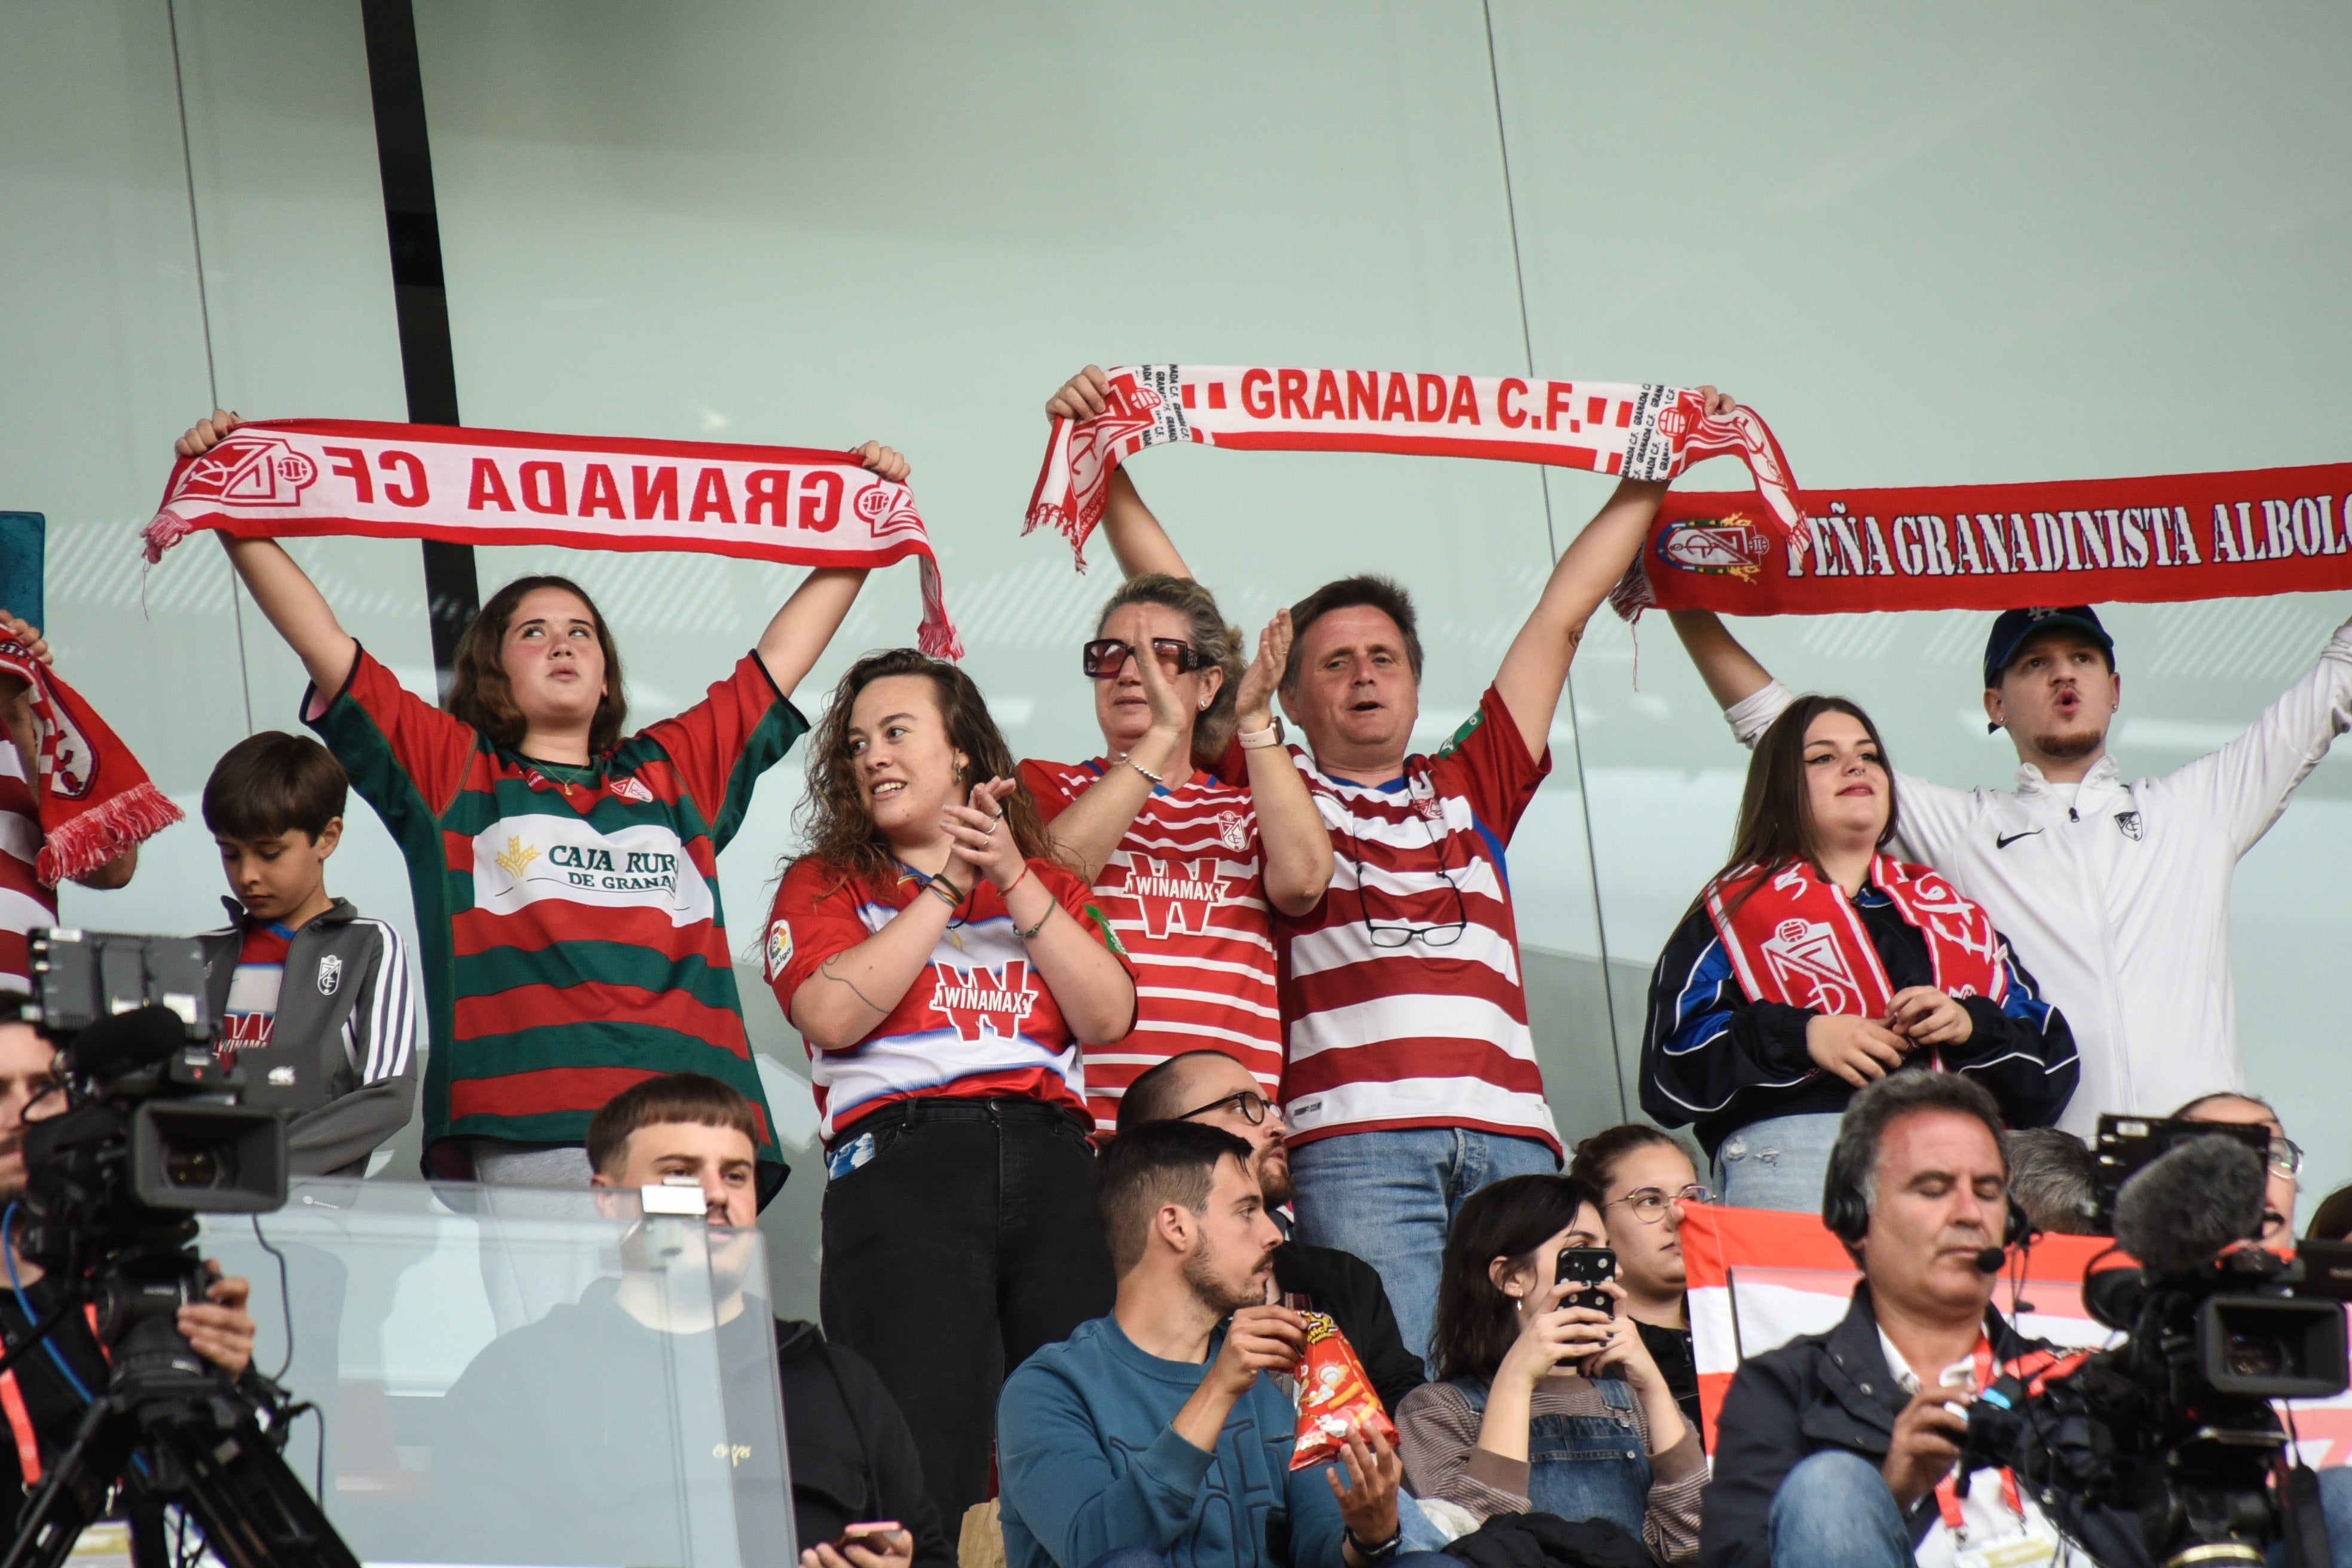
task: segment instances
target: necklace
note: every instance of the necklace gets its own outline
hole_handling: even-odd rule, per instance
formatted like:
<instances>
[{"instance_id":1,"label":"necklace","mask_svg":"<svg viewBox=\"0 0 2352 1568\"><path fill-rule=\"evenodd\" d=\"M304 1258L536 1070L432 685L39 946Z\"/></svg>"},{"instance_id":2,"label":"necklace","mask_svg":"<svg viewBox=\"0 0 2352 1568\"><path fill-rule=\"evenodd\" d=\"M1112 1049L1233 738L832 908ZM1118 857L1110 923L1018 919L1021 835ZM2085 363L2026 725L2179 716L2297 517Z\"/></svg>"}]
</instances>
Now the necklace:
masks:
<instances>
[{"instance_id":1,"label":"necklace","mask_svg":"<svg viewBox=\"0 0 2352 1568\"><path fill-rule=\"evenodd\" d=\"M590 784L599 773L599 765L593 762L584 765L557 763L538 759L529 759L535 769L556 784L568 803L573 788Z\"/></svg>"}]
</instances>

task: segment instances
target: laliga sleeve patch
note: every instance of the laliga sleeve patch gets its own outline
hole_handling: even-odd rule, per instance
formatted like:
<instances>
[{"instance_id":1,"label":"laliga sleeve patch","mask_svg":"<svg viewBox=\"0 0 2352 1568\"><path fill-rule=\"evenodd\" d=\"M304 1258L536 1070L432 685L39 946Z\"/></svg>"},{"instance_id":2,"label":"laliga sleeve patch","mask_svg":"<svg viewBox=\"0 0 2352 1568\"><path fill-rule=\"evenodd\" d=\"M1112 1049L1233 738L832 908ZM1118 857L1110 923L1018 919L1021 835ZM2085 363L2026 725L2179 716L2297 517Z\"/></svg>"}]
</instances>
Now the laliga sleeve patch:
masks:
<instances>
[{"instance_id":1,"label":"laliga sleeve patch","mask_svg":"<svg viewBox=\"0 0 2352 1568\"><path fill-rule=\"evenodd\" d=\"M778 918L771 925L766 944L766 977L772 984L781 978L791 961L793 952L793 941L788 919Z\"/></svg>"}]
</instances>

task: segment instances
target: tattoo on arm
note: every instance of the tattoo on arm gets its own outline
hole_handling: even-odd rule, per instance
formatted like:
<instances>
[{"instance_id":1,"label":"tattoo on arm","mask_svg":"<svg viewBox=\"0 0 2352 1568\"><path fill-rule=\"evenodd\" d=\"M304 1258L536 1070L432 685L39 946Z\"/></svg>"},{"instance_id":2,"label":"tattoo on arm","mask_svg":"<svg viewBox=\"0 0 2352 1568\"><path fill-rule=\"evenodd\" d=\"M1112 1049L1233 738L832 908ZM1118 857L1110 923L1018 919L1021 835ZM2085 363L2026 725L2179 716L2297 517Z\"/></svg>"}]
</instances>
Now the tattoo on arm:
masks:
<instances>
[{"instance_id":1,"label":"tattoo on arm","mask_svg":"<svg viewBox=\"0 0 2352 1568\"><path fill-rule=\"evenodd\" d=\"M848 988L859 1002L880 1016L887 1016L890 1010L873 1002L850 979L834 973L832 966L839 955L824 961L820 965L819 972L823 976Z\"/></svg>"}]
</instances>

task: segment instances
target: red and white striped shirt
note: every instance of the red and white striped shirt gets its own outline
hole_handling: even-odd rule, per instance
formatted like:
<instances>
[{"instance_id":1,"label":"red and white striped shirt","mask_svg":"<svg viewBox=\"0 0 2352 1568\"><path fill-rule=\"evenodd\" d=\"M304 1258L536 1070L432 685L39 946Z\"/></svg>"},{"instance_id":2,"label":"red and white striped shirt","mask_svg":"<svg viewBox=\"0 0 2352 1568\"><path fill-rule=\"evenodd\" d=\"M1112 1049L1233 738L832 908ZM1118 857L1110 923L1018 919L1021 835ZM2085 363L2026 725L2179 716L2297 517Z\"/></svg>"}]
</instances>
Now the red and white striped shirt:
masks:
<instances>
[{"instance_id":1,"label":"red and white striped shirt","mask_svg":"<svg viewBox=\"0 0 2352 1568\"><path fill-rule=\"evenodd\" d=\"M1540 1140L1560 1151L1532 1045L1505 848L1551 762L1528 757L1517 724L1493 688L1437 757L1408 756L1403 777L1373 786L1321 773L1295 747L1292 754L1332 836L1336 865L1326 897L1306 916L1274 916L1283 948L1282 1010L1289 1040L1285 1112L1295 1144L1345 1132L1460 1126ZM1221 772L1240 761L1230 752Z\"/></svg>"},{"instance_id":2,"label":"red and white striped shirt","mask_svg":"<svg viewBox=\"0 0 2352 1568\"><path fill-rule=\"evenodd\" d=\"M36 798L25 775L19 752L5 735L0 735L0 987L31 992L27 933L34 929L57 923L57 898L54 889L43 887L35 876L35 864L43 841Z\"/></svg>"},{"instance_id":3,"label":"red and white striped shirt","mask_svg":"<svg viewBox=\"0 0 2352 1568\"><path fill-rule=\"evenodd\" d=\"M1270 1100L1279 1097L1284 1061L1273 931L1264 887L1262 847L1251 796L1244 790L1198 772L1176 788L1155 787L1093 884L1095 895L1135 964L1139 1016L1132 1034L1112 1046L1085 1049L1085 1080L1089 1106L1102 1133L1115 1131L1118 1100L1136 1077L1174 1056L1202 1047L1224 1051L1251 1070ZM1049 822L1102 778L1109 763L1099 758L1079 766L1024 760L1020 773Z\"/></svg>"}]
</instances>

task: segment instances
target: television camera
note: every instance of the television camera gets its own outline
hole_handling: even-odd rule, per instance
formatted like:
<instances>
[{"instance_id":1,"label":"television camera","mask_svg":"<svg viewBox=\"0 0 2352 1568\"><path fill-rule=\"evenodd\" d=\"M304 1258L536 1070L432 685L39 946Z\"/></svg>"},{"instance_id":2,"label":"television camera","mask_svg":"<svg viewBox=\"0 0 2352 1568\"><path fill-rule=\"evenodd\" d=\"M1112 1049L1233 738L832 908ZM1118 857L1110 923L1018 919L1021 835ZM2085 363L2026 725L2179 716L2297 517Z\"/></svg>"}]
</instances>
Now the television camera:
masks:
<instances>
[{"instance_id":1,"label":"television camera","mask_svg":"<svg viewBox=\"0 0 2352 1568\"><path fill-rule=\"evenodd\" d=\"M2315 1476L2288 1462L2287 1436L2272 1401L2329 1397L2347 1389L2346 1298L2352 1295L2352 1248L2311 1243L2291 1258L2254 1244L2263 1223L2267 1136L2261 1129L2106 1116L2099 1125L2099 1207L2118 1245L2086 1270L2083 1300L2097 1321L2128 1336L2121 1343L2034 1378L2003 1375L1972 1403L1958 1473L2006 1465L2063 1529L2101 1509L2136 1517L2141 1542L2158 1564L2262 1564L2266 1544L2284 1539L2292 1568L2321 1568L2330 1561Z\"/></svg>"},{"instance_id":2,"label":"television camera","mask_svg":"<svg viewBox=\"0 0 2352 1568\"><path fill-rule=\"evenodd\" d=\"M359 1568L354 1557L281 1458L287 1421L299 1406L256 1373L236 1383L196 1353L175 1326L180 1306L203 1300L211 1279L193 1245L202 1213L268 1213L287 1200L285 1129L274 1111L237 1104L242 1078L215 1052L215 1021L206 1014L205 962L194 940L47 929L32 933L35 996L24 1015L55 1043L61 1110L28 1113L23 1143L27 1188L0 1221L16 1256L41 1267L55 1300L30 1332L0 1354L0 1370L15 1364L71 1315L89 1311L111 1371L64 1451L28 1498L1 1568L49 1568L67 1560L85 1527L118 1503L130 1520L137 1563L164 1563L164 1508L174 1505L196 1525L211 1552L230 1568L288 1564Z\"/></svg>"}]
</instances>

